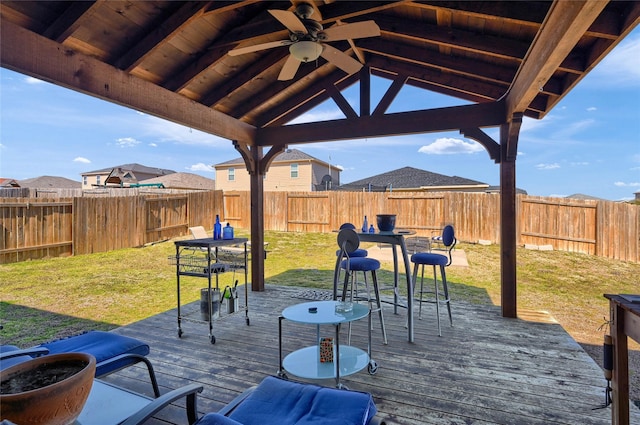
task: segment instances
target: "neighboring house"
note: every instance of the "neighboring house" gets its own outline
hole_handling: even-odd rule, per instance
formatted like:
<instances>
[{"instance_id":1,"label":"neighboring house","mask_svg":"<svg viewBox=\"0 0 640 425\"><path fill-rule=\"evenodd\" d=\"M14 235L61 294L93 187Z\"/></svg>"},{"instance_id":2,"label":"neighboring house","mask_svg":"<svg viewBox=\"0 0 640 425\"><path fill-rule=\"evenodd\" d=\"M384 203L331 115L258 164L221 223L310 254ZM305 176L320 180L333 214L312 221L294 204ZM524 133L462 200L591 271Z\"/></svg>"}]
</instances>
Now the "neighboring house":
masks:
<instances>
[{"instance_id":1,"label":"neighboring house","mask_svg":"<svg viewBox=\"0 0 640 425\"><path fill-rule=\"evenodd\" d=\"M21 187L19 183L16 180L7 178L0 178L0 188L17 188Z\"/></svg>"},{"instance_id":2,"label":"neighboring house","mask_svg":"<svg viewBox=\"0 0 640 425\"><path fill-rule=\"evenodd\" d=\"M605 200L602 198L600 198L589 195L578 193L567 196L565 197L570 199L585 200L597 200L595 201L601 200Z\"/></svg>"},{"instance_id":3,"label":"neighboring house","mask_svg":"<svg viewBox=\"0 0 640 425\"><path fill-rule=\"evenodd\" d=\"M96 187L103 187L107 186L116 187L128 187L133 184L141 183L149 179L175 173L175 171L171 170L149 167L135 163L133 163L82 173L82 189L90 189Z\"/></svg>"},{"instance_id":4,"label":"neighboring house","mask_svg":"<svg viewBox=\"0 0 640 425\"><path fill-rule=\"evenodd\" d=\"M500 190L500 186L489 186L486 191L486 193L492 193L499 194L501 189ZM516 194L528 195L526 194L528 194L526 190L522 189L516 187Z\"/></svg>"},{"instance_id":5,"label":"neighboring house","mask_svg":"<svg viewBox=\"0 0 640 425\"><path fill-rule=\"evenodd\" d=\"M146 180L143 182L146 184L162 184L164 188L193 190L216 190L216 184L215 180L191 173L176 172L171 174Z\"/></svg>"},{"instance_id":6,"label":"neighboring house","mask_svg":"<svg viewBox=\"0 0 640 425\"><path fill-rule=\"evenodd\" d=\"M38 177L22 180L19 182L21 187L36 189L81 189L81 183L73 180L62 177L52 176L40 176Z\"/></svg>"},{"instance_id":7,"label":"neighboring house","mask_svg":"<svg viewBox=\"0 0 640 425\"><path fill-rule=\"evenodd\" d=\"M432 192L447 191L485 192L489 185L485 183L456 176L448 176L410 167L406 167L360 180L340 186L337 190L352 191L428 191Z\"/></svg>"},{"instance_id":8,"label":"neighboring house","mask_svg":"<svg viewBox=\"0 0 640 425\"><path fill-rule=\"evenodd\" d=\"M274 158L264 178L264 191L321 191L333 188L339 185L341 168L327 163L296 149L288 149ZM229 191L233 190L246 191L250 190L250 179L242 157L214 165L216 172L216 186L217 190Z\"/></svg>"}]
</instances>

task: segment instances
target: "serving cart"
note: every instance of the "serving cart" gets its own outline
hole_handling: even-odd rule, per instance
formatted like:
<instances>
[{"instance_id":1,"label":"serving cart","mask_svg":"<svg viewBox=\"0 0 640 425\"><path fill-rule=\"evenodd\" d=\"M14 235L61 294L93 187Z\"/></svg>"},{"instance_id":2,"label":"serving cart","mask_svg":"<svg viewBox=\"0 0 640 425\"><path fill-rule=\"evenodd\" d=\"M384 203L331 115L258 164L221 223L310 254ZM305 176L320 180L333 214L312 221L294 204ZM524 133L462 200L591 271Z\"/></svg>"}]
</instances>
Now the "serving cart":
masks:
<instances>
[{"instance_id":1,"label":"serving cart","mask_svg":"<svg viewBox=\"0 0 640 425\"><path fill-rule=\"evenodd\" d=\"M176 267L177 295L177 310L178 338L183 336L182 322L187 320L197 322L208 323L210 343L215 344L216 340L213 330L213 324L214 318L222 317L221 308L223 303L235 303L227 309L227 314L234 313L244 310L246 323L250 326L250 320L248 314L248 272L247 261L248 257L247 244L248 238L221 239L204 238L175 241L176 251L175 257L170 257ZM180 282L181 276L203 277L207 279L207 288L202 290L199 319L191 312L186 311L181 305L181 289ZM228 287L224 289L224 293L220 292L219 277L221 273L244 271L244 306L240 307L237 302L237 289Z\"/></svg>"}]
</instances>

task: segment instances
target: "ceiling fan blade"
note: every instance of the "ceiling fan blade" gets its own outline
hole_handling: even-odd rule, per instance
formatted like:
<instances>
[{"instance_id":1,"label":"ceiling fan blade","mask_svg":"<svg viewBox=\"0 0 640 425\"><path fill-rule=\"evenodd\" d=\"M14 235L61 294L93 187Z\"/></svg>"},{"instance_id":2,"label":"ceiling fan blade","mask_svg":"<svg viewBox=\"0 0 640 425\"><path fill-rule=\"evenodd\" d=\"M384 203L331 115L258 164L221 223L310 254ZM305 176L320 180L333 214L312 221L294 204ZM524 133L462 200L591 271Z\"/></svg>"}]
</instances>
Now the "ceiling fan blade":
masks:
<instances>
[{"instance_id":1,"label":"ceiling fan blade","mask_svg":"<svg viewBox=\"0 0 640 425\"><path fill-rule=\"evenodd\" d=\"M334 65L340 68L348 74L352 74L357 72L361 69L363 65L359 62L341 51L327 44L323 44L324 48L321 54L322 57Z\"/></svg>"},{"instance_id":2,"label":"ceiling fan blade","mask_svg":"<svg viewBox=\"0 0 640 425\"><path fill-rule=\"evenodd\" d=\"M323 31L327 38L322 41L332 41L362 38L380 36L380 29L374 21L371 20L365 21L341 25L335 25Z\"/></svg>"},{"instance_id":3,"label":"ceiling fan blade","mask_svg":"<svg viewBox=\"0 0 640 425\"><path fill-rule=\"evenodd\" d=\"M293 12L285 10L268 10L268 12L293 33L298 33L307 34L308 32L305 26L299 18Z\"/></svg>"},{"instance_id":4,"label":"ceiling fan blade","mask_svg":"<svg viewBox=\"0 0 640 425\"><path fill-rule=\"evenodd\" d=\"M301 63L300 61L296 59L293 55L289 55L278 77L278 80L285 81L293 79L295 76Z\"/></svg>"},{"instance_id":5,"label":"ceiling fan blade","mask_svg":"<svg viewBox=\"0 0 640 425\"><path fill-rule=\"evenodd\" d=\"M250 46L242 47L230 50L228 53L231 56L236 56L248 53L250 53L282 46L287 46L293 43L291 40L283 40L279 41L276 41L264 43L259 44Z\"/></svg>"}]
</instances>

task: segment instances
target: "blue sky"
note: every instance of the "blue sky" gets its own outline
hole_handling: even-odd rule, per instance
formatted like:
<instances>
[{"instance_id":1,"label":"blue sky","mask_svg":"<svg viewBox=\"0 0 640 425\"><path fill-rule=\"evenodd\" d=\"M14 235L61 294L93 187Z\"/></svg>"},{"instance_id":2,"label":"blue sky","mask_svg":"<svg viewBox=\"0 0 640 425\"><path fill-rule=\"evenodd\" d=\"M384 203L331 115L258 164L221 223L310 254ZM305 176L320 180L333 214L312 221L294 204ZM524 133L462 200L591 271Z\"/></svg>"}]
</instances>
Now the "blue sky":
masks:
<instances>
[{"instance_id":1,"label":"blue sky","mask_svg":"<svg viewBox=\"0 0 640 425\"><path fill-rule=\"evenodd\" d=\"M80 173L129 163L135 163L215 178L215 172L211 165L240 157L229 141L0 68L0 176L19 180L46 175L63 177L80 181ZM640 191L640 27L625 39L542 120L525 119L521 130L517 162L517 185L533 196L564 196L580 193L612 200L632 199L634 193ZM494 185L499 185L499 167L476 142L464 138L457 132L298 145L290 145L324 161L342 167L341 180L343 184L407 166L452 176L456 175ZM458 100L422 90L407 87L401 91L388 112L395 112L464 104ZM329 100L295 122L343 118L336 105ZM374 79L374 105L389 84L386 80ZM342 93L358 111L358 90L355 86ZM485 129L495 140L499 140L497 129Z\"/></svg>"}]
</instances>

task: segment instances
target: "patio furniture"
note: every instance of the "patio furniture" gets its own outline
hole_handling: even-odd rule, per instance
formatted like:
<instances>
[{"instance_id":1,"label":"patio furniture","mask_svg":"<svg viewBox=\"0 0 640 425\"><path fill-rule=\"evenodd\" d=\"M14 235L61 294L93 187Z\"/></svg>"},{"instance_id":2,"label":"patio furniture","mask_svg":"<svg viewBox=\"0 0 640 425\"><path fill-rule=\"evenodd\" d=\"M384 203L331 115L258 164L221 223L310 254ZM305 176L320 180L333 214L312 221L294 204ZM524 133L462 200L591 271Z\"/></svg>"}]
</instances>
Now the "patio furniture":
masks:
<instances>
[{"instance_id":1,"label":"patio furniture","mask_svg":"<svg viewBox=\"0 0 640 425\"><path fill-rule=\"evenodd\" d=\"M257 386L247 390L218 412L206 414L195 423L199 425L289 425L318 423L324 425L384 425L385 421L377 415L377 409L370 393L322 387L318 385L296 382L269 376Z\"/></svg>"},{"instance_id":2,"label":"patio furniture","mask_svg":"<svg viewBox=\"0 0 640 425\"><path fill-rule=\"evenodd\" d=\"M96 359L96 379L141 362L145 364L147 368L155 397L159 397L160 393L153 367L146 357L150 351L149 345L137 339L109 332L99 331L90 331L77 335L57 340L26 349L20 349L15 346L8 345L0 346L0 370L42 355L76 352L82 352L92 354Z\"/></svg>"},{"instance_id":3,"label":"patio furniture","mask_svg":"<svg viewBox=\"0 0 640 425\"><path fill-rule=\"evenodd\" d=\"M379 316L383 339L385 346L387 343L387 338L381 302L379 287L377 279L377 272L380 268L380 262L376 259L364 257L352 257L352 253L356 252L359 246L359 237L355 230L348 228L343 228L338 234L337 240L340 250L337 257L336 268L334 274L334 299L338 299L337 289L340 270L344 270L345 274L341 298L344 302L347 298L351 301L366 301L372 313L377 312ZM362 272L365 285L365 291L366 295L360 295L358 287L357 272ZM373 286L373 294L371 293L366 276L367 271L371 274Z\"/></svg>"},{"instance_id":4,"label":"patio furniture","mask_svg":"<svg viewBox=\"0 0 640 425\"><path fill-rule=\"evenodd\" d=\"M441 302L447 305L450 322L453 327L452 320L450 300L446 276L445 268L451 264L451 250L455 247L456 243L454 228L452 225L448 225L443 229L442 236L442 242L446 249L447 255L438 254L430 252L426 252L416 253L412 255L411 260L414 264L413 277L413 281L415 286L419 266L421 269L421 278L419 296L416 300L419 302L419 317L421 320L422 302L435 303L438 329L438 335L442 336L441 332L439 308ZM424 290L424 270L425 266L433 266L434 291ZM442 280L442 285L445 299L441 300L439 294L439 288L436 271L436 267L439 267ZM435 299L424 299L423 296L431 293L435 293Z\"/></svg>"}]
</instances>

